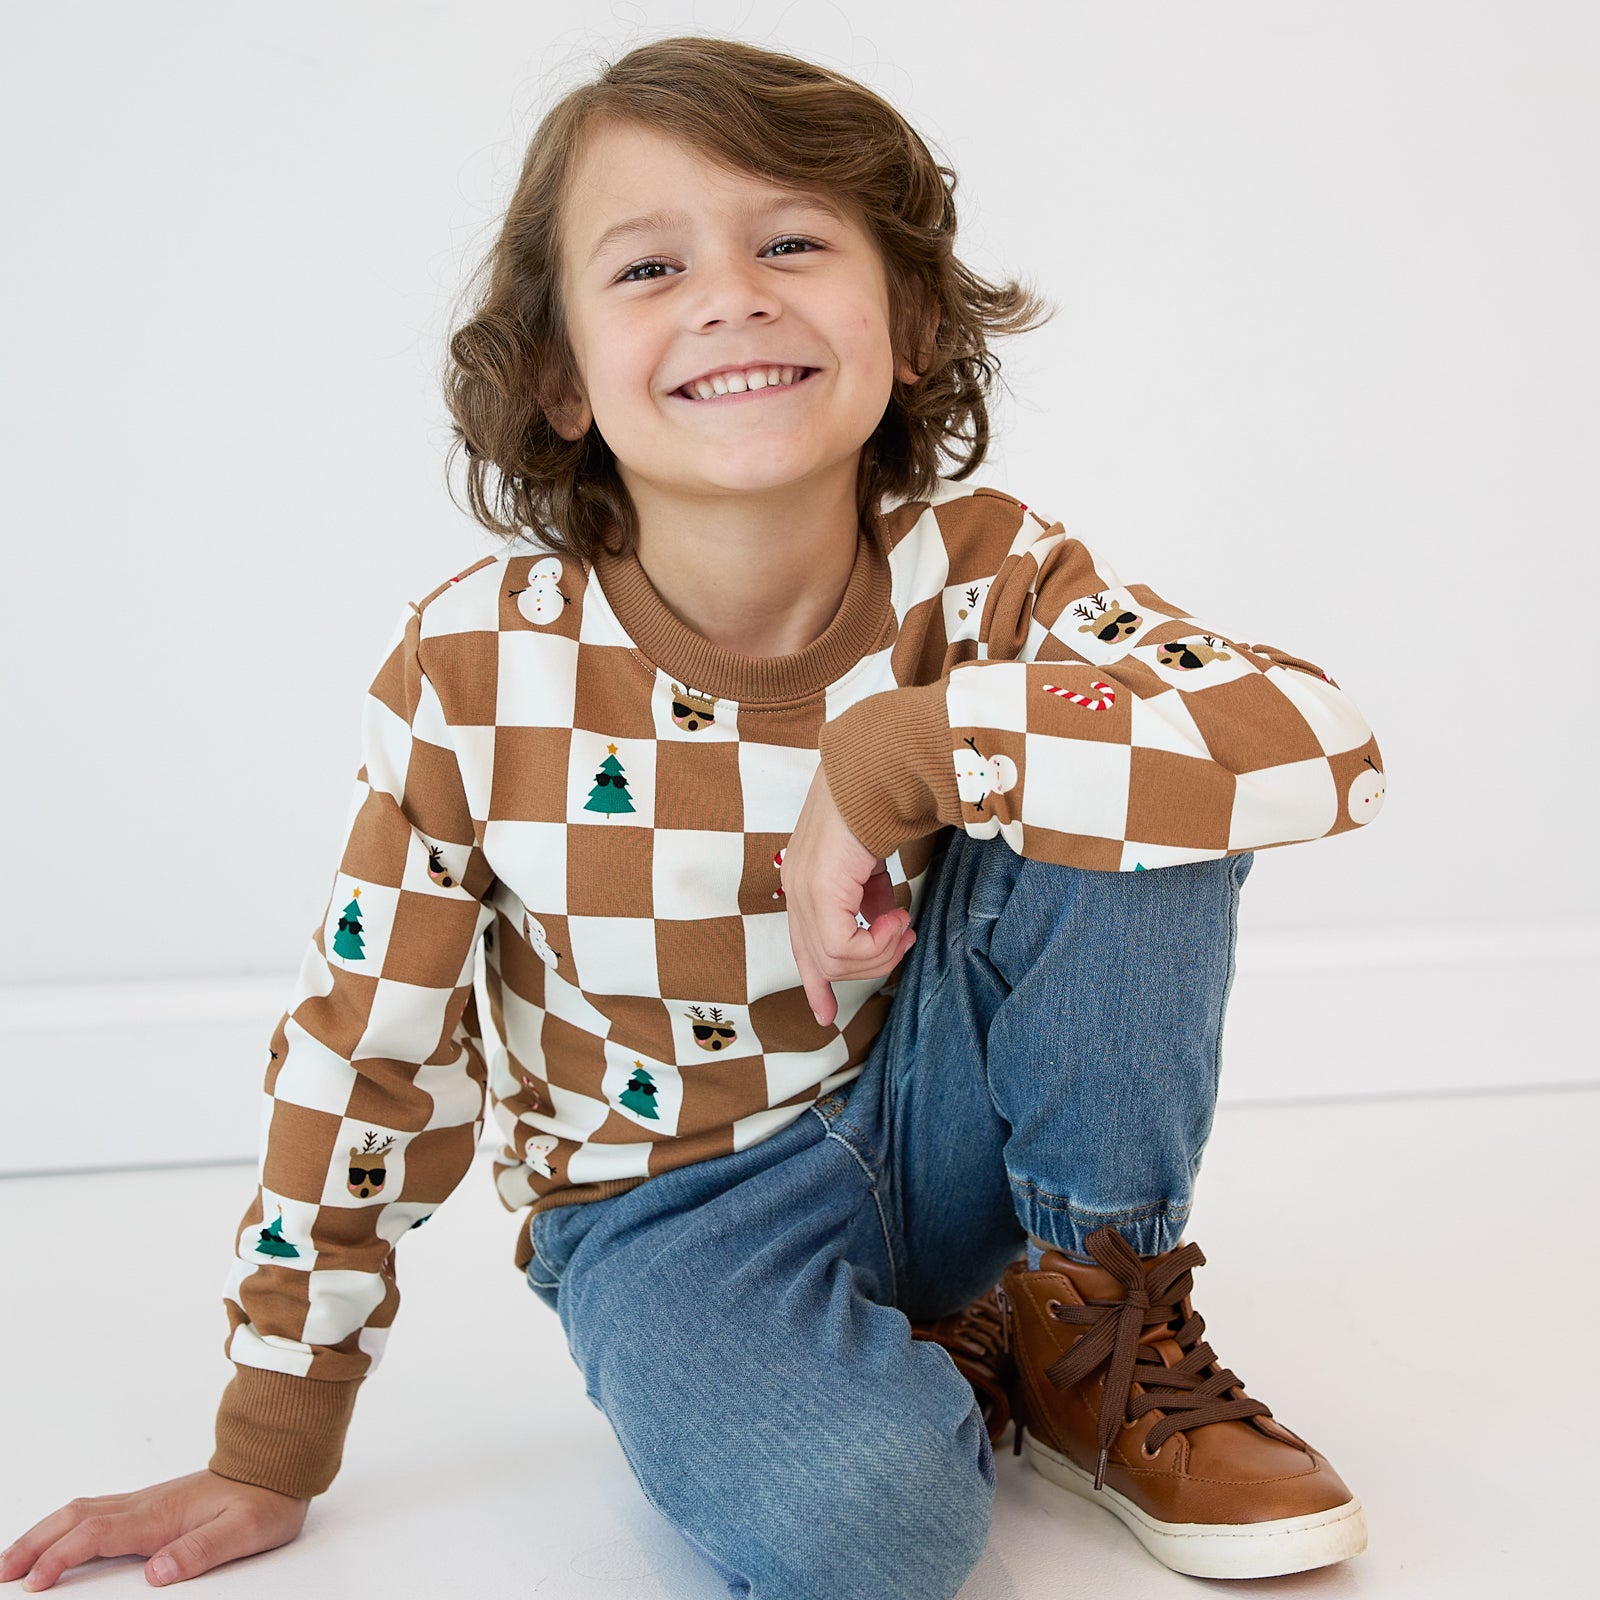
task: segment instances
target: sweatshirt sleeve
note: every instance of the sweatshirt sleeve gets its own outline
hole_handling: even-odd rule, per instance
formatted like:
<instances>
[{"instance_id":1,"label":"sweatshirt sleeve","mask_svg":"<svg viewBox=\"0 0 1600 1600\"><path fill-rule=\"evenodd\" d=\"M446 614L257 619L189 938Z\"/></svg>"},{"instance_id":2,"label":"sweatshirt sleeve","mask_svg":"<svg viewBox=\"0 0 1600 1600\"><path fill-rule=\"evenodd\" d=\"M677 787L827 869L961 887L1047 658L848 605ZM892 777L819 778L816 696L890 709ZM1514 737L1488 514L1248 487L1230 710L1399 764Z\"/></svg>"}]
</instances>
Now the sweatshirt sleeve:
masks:
<instances>
[{"instance_id":1,"label":"sweatshirt sleeve","mask_svg":"<svg viewBox=\"0 0 1600 1600\"><path fill-rule=\"evenodd\" d=\"M1226 637L1140 583L1125 584L1107 563L1055 525L1033 517L1034 538L1018 537L990 583L977 640L978 659L955 663L937 681L882 691L848 708L823 727L819 748L830 792L856 837L879 857L942 825L962 826L975 839L999 835L1022 856L1091 869L1130 871L1224 856L1348 831L1373 819L1386 789L1381 755L1363 716L1319 666L1273 647Z\"/></svg>"},{"instance_id":2,"label":"sweatshirt sleeve","mask_svg":"<svg viewBox=\"0 0 1600 1600\"><path fill-rule=\"evenodd\" d=\"M486 1078L472 985L476 947L493 913L483 902L492 878L477 841L441 703L424 669L420 614L413 606L403 620L363 705L362 752L347 832L323 920L311 937L291 1001L272 1038L265 1078L257 1191L240 1224L223 1298L229 1324L226 1352L236 1366L218 1410L212 1472L305 1499L325 1491L337 1473L357 1388L379 1360L398 1305L394 1250L403 1234L424 1223L470 1168L481 1126Z\"/></svg>"}]
</instances>

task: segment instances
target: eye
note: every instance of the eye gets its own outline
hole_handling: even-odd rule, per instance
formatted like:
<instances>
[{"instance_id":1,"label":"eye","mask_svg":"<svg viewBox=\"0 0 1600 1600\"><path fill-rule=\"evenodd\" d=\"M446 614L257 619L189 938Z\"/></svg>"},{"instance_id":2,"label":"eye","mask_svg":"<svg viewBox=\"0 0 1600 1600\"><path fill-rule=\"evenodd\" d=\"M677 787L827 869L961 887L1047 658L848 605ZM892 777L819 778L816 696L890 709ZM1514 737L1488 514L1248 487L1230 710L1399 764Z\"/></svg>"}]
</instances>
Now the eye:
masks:
<instances>
[{"instance_id":1,"label":"eye","mask_svg":"<svg viewBox=\"0 0 1600 1600\"><path fill-rule=\"evenodd\" d=\"M658 259L652 259L633 264L618 275L617 282L630 282L653 281L656 274L652 273L647 277L635 277L634 274L643 272L651 268L666 268L672 264Z\"/></svg>"},{"instance_id":2,"label":"eye","mask_svg":"<svg viewBox=\"0 0 1600 1600\"><path fill-rule=\"evenodd\" d=\"M822 248L816 241L797 236L787 236L773 242L774 243L766 248L771 251L777 251L786 246L793 245L800 246L808 251Z\"/></svg>"},{"instance_id":3,"label":"eye","mask_svg":"<svg viewBox=\"0 0 1600 1600\"><path fill-rule=\"evenodd\" d=\"M621 272L614 281L621 283L656 281L666 270L675 269L672 262L657 257L632 264ZM786 236L773 242L764 249L763 254L776 252L784 256L801 253L808 253L824 248L817 241L799 236Z\"/></svg>"}]
</instances>

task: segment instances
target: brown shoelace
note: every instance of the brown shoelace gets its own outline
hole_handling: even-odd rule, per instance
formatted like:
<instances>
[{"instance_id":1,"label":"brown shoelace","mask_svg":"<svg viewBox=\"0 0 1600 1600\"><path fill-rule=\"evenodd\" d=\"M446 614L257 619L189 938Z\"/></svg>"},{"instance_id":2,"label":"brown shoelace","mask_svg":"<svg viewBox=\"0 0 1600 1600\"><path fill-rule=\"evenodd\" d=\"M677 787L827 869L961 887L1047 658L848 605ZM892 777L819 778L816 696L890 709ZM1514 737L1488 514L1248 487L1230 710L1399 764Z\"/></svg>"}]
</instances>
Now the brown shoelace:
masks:
<instances>
[{"instance_id":1,"label":"brown shoelace","mask_svg":"<svg viewBox=\"0 0 1600 1600\"><path fill-rule=\"evenodd\" d=\"M1097 1428L1098 1460L1094 1488L1102 1488L1112 1441L1121 1426L1155 1410L1162 1414L1145 1439L1145 1448L1153 1454L1172 1435L1218 1422L1272 1415L1263 1402L1229 1392L1243 1387L1232 1371L1219 1367L1213 1351L1203 1339L1204 1321L1197 1313L1182 1317L1181 1303L1192 1290L1192 1269L1206 1261L1197 1244L1185 1244L1146 1263L1114 1229L1104 1228L1087 1237L1086 1248L1093 1260L1125 1287L1125 1299L1075 1306L1052 1302L1049 1311L1058 1320L1087 1328L1074 1345L1045 1371L1053 1385L1065 1390L1106 1367ZM1143 1339L1148 1331L1158 1328L1185 1353L1171 1368Z\"/></svg>"}]
</instances>

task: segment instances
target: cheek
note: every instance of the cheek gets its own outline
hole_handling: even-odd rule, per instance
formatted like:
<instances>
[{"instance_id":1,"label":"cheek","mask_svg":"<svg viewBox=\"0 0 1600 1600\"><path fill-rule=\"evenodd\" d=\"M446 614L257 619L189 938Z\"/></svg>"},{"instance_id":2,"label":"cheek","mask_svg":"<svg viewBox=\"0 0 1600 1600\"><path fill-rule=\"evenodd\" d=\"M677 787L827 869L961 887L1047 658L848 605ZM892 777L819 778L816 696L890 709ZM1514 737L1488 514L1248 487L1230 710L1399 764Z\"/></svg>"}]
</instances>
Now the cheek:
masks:
<instances>
[{"instance_id":1,"label":"cheek","mask_svg":"<svg viewBox=\"0 0 1600 1600\"><path fill-rule=\"evenodd\" d=\"M843 325L848 343L848 354L855 368L876 387L888 385L892 380L893 356L890 328L884 318L872 309L861 309L853 312Z\"/></svg>"},{"instance_id":2,"label":"cheek","mask_svg":"<svg viewBox=\"0 0 1600 1600\"><path fill-rule=\"evenodd\" d=\"M888 351L891 345L891 329L886 315L873 310L865 312L859 317L858 336L860 340L884 351Z\"/></svg>"},{"instance_id":3,"label":"cheek","mask_svg":"<svg viewBox=\"0 0 1600 1600\"><path fill-rule=\"evenodd\" d=\"M603 433L608 425L617 433L645 426L645 413L664 403L653 392L651 363L640 360L637 348L624 339L607 354L597 356L585 376L589 401Z\"/></svg>"},{"instance_id":4,"label":"cheek","mask_svg":"<svg viewBox=\"0 0 1600 1600\"><path fill-rule=\"evenodd\" d=\"M654 345L646 328L634 325L620 325L606 317L591 317L571 325L572 346L585 391L597 415L626 409L648 391Z\"/></svg>"},{"instance_id":5,"label":"cheek","mask_svg":"<svg viewBox=\"0 0 1600 1600\"><path fill-rule=\"evenodd\" d=\"M612 399L625 401L638 365L635 345L619 333L600 330L600 337L591 345L586 369L592 391Z\"/></svg>"}]
</instances>

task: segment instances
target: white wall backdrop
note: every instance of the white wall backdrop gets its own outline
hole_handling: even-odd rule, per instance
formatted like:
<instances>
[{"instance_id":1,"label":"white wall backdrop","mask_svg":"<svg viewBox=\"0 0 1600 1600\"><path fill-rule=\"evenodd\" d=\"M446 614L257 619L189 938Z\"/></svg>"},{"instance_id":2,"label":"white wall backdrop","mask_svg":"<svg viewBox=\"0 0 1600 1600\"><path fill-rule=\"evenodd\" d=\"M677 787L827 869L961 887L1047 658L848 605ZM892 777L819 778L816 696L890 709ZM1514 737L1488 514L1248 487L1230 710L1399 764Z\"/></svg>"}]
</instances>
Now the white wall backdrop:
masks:
<instances>
[{"instance_id":1,"label":"white wall backdrop","mask_svg":"<svg viewBox=\"0 0 1600 1600\"><path fill-rule=\"evenodd\" d=\"M0 1168L240 1153L269 1033L327 893L354 771L360 699L401 606L497 545L449 500L441 473L449 435L436 380L458 291L495 229L538 115L556 94L646 37L714 31L806 55L858 77L894 101L960 172L965 256L989 276L1024 274L1060 308L1047 328L1001 348L1013 390L984 480L1006 487L1199 615L1321 661L1376 725L1389 769L1388 813L1371 831L1263 855L1250 883L1229 1082L1236 1095L1555 1081L1596 1074L1578 1003L1596 968L1592 673L1584 601L1596 588L1600 12L1579 0L1164 0L1159 3L728 3L538 6L501 0L283 0L270 7L65 0L7 10L0 90L5 188L3 440L6 912L0 951ZM39 1131L49 1109L84 1092L125 1097L127 1116L85 1106L65 1149Z\"/></svg>"}]
</instances>

